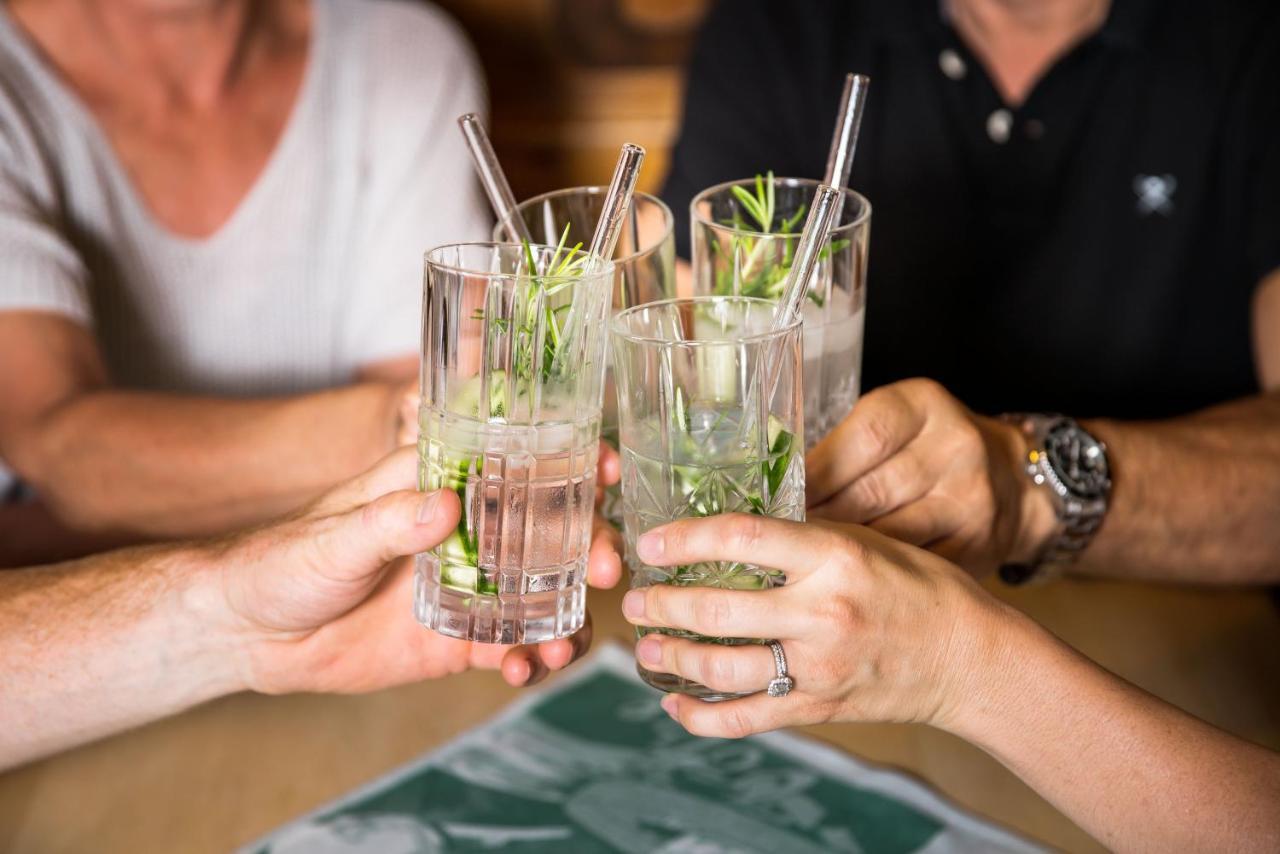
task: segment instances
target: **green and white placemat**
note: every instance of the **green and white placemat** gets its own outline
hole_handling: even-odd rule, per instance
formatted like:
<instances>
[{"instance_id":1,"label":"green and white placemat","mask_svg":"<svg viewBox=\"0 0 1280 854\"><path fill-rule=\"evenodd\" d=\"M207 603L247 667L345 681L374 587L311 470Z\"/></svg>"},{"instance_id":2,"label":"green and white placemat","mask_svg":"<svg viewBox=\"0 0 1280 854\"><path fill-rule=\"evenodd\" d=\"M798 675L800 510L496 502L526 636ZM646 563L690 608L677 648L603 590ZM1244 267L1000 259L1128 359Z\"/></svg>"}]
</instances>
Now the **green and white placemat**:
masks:
<instances>
[{"instance_id":1,"label":"green and white placemat","mask_svg":"<svg viewBox=\"0 0 1280 854\"><path fill-rule=\"evenodd\" d=\"M517 854L620 852L678 854L878 852L1033 852L1037 847L946 802L922 784L902 774L871 767L827 746L789 733L772 733L735 741L691 737L658 707L659 694L639 681L630 652L610 644L549 687L531 691L494 718L442 747L242 849L253 854L405 854L423 852L511 852Z\"/></svg>"}]
</instances>

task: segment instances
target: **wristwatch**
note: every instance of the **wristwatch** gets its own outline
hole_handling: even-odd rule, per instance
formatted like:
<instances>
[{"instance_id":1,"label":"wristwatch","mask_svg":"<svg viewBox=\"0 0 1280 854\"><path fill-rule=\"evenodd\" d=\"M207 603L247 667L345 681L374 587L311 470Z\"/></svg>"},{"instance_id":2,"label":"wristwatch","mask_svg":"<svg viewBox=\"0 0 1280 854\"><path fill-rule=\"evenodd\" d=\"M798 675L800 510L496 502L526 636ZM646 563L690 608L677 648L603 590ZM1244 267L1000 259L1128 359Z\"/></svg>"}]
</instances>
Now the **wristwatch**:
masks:
<instances>
[{"instance_id":1,"label":"wristwatch","mask_svg":"<svg viewBox=\"0 0 1280 854\"><path fill-rule=\"evenodd\" d=\"M1093 436L1073 419L1062 415L1030 414L1004 414L1005 420L1019 427L1028 440L1030 449L1024 461L1026 473L1036 485L1048 491L1058 520L1058 528L1037 557L1030 564L1006 564L998 571L1003 581L1014 585L1056 577L1088 546L1102 523L1108 508L1111 489L1110 470L1105 444Z\"/></svg>"}]
</instances>

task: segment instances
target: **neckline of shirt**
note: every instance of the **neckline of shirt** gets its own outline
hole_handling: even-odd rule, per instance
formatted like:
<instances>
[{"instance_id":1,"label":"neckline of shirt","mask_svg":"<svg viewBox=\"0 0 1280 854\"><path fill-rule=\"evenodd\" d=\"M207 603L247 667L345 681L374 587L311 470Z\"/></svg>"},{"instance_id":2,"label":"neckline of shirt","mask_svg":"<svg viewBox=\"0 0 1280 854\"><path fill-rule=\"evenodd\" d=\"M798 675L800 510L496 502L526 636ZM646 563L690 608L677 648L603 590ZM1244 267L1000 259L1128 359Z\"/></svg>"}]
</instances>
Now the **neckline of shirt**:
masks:
<instances>
[{"instance_id":1,"label":"neckline of shirt","mask_svg":"<svg viewBox=\"0 0 1280 854\"><path fill-rule=\"evenodd\" d=\"M870 29L878 35L891 39L914 41L918 37L921 26L950 30L945 0L904 0L883 5L871 3L874 12L869 21ZM1107 43L1132 48L1140 48L1161 0L1112 0L1103 25L1090 38L1097 38Z\"/></svg>"},{"instance_id":2,"label":"neckline of shirt","mask_svg":"<svg viewBox=\"0 0 1280 854\"><path fill-rule=\"evenodd\" d=\"M148 235L168 246L192 253L212 252L249 226L255 212L271 194L271 185L278 182L278 175L289 161L320 96L319 91L330 48L329 0L310 0L312 16L305 68L285 125L265 163L229 216L210 234L203 236L187 236L171 230L159 221L133 182L106 134L82 99L63 81L11 18L0 2L0 35L10 43L37 84L69 114L99 152L107 168L108 177L124 201L127 216L144 229Z\"/></svg>"},{"instance_id":3,"label":"neckline of shirt","mask_svg":"<svg viewBox=\"0 0 1280 854\"><path fill-rule=\"evenodd\" d=\"M946 13L945 0L920 0L915 16L916 38L923 32L929 41L932 52L952 52L963 62L966 73L951 78L954 83L968 85L970 93L979 94L984 103L979 111L989 122L998 112L1020 121L1027 117L1034 117L1043 110L1045 100L1054 96L1048 91L1059 83L1057 79L1099 50L1117 49L1121 51L1140 48L1140 39L1147 26L1151 6L1148 0L1113 0L1106 19L1098 29L1075 42L1045 69L1020 103L1009 103L998 90L984 62L954 27ZM925 15L920 14L927 4L935 14ZM939 53L939 65L943 61Z\"/></svg>"}]
</instances>

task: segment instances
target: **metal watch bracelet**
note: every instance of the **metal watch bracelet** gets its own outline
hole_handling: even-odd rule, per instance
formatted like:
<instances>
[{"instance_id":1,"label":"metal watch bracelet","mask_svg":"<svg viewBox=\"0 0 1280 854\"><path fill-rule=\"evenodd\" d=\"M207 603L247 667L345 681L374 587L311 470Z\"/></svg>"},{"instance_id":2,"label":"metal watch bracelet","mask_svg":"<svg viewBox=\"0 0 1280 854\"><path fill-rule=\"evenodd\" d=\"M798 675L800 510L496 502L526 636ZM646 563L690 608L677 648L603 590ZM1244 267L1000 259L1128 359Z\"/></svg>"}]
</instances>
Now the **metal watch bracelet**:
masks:
<instances>
[{"instance_id":1,"label":"metal watch bracelet","mask_svg":"<svg viewBox=\"0 0 1280 854\"><path fill-rule=\"evenodd\" d=\"M1018 427L1028 441L1029 449L1023 461L1023 469L1037 487L1047 490L1057 518L1057 529L1034 560L1025 564L1006 564L998 569L1001 579L1010 584L1040 583L1059 576L1091 542L1101 525L1107 510L1110 491L1109 469L1105 444L1093 437L1071 418L1059 415L1029 414L1007 414L1001 418ZM1051 442L1063 446L1061 454L1052 453ZM1088 477L1082 479L1081 472L1086 466Z\"/></svg>"}]
</instances>

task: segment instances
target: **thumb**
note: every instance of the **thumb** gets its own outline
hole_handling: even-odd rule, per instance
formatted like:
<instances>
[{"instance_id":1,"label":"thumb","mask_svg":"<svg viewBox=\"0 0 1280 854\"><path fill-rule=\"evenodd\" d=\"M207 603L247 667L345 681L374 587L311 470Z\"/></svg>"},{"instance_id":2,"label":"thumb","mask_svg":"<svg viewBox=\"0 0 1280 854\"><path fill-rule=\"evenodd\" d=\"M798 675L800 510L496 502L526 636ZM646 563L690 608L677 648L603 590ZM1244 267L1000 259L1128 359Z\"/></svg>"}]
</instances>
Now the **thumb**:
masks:
<instances>
[{"instance_id":1,"label":"thumb","mask_svg":"<svg viewBox=\"0 0 1280 854\"><path fill-rule=\"evenodd\" d=\"M455 530L460 516L460 502L454 491L441 489L423 494L407 490L394 492L340 514L319 521L312 540L311 568L325 579L334 582L358 582L375 575L389 562L399 557L425 551L439 544Z\"/></svg>"}]
</instances>

